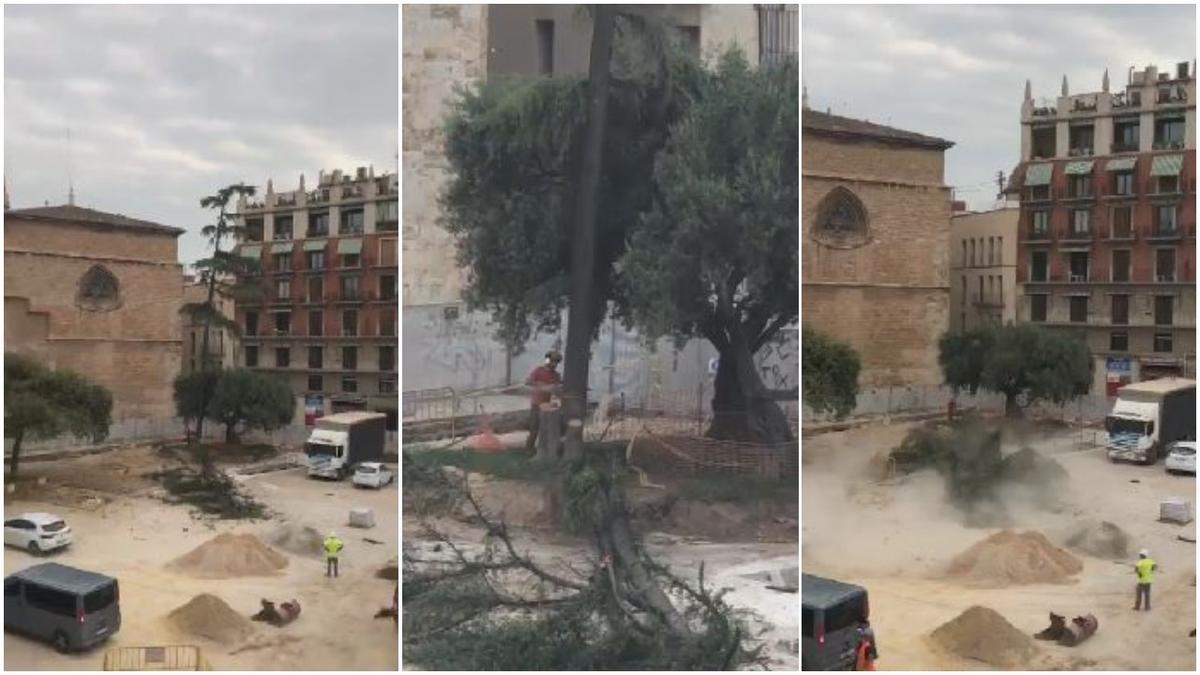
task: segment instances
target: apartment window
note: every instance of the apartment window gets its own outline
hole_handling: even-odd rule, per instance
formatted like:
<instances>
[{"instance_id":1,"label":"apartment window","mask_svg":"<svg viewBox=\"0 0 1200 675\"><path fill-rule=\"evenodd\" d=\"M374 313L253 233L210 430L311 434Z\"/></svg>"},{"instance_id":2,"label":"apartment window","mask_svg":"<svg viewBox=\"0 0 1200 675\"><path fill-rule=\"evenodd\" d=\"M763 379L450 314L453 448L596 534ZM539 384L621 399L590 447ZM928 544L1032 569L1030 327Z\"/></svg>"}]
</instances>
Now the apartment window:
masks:
<instances>
[{"instance_id":1,"label":"apartment window","mask_svg":"<svg viewBox=\"0 0 1200 675\"><path fill-rule=\"evenodd\" d=\"M554 46L555 28L553 20L536 20L535 24L537 44L538 64L538 72L543 75L552 75L554 71Z\"/></svg>"},{"instance_id":2,"label":"apartment window","mask_svg":"<svg viewBox=\"0 0 1200 675\"><path fill-rule=\"evenodd\" d=\"M323 368L323 348L319 346L308 346L308 367L314 369L319 369Z\"/></svg>"},{"instance_id":3,"label":"apartment window","mask_svg":"<svg viewBox=\"0 0 1200 675\"><path fill-rule=\"evenodd\" d=\"M259 242L263 241L264 231L263 222L263 218L249 218L245 220L244 231L244 240L248 242Z\"/></svg>"},{"instance_id":4,"label":"apartment window","mask_svg":"<svg viewBox=\"0 0 1200 675\"><path fill-rule=\"evenodd\" d=\"M358 276L342 276L340 280L341 300L354 300L358 299L360 289Z\"/></svg>"},{"instance_id":5,"label":"apartment window","mask_svg":"<svg viewBox=\"0 0 1200 675\"><path fill-rule=\"evenodd\" d=\"M1155 222L1156 233L1160 235L1173 235L1176 231L1177 219L1177 207L1174 205L1158 205L1155 210L1156 217Z\"/></svg>"},{"instance_id":6,"label":"apartment window","mask_svg":"<svg viewBox=\"0 0 1200 675\"><path fill-rule=\"evenodd\" d=\"M342 336L358 336L358 311L351 309L349 310L344 310L342 314Z\"/></svg>"},{"instance_id":7,"label":"apartment window","mask_svg":"<svg viewBox=\"0 0 1200 675\"><path fill-rule=\"evenodd\" d=\"M358 391L357 384L357 378L353 376L342 376L342 391L346 393L355 393Z\"/></svg>"},{"instance_id":8,"label":"apartment window","mask_svg":"<svg viewBox=\"0 0 1200 675\"><path fill-rule=\"evenodd\" d=\"M1155 133L1154 140L1155 146L1159 148L1177 146L1182 147L1185 139L1186 128L1185 119L1181 116L1174 115L1169 117L1158 117L1155 121Z\"/></svg>"},{"instance_id":9,"label":"apartment window","mask_svg":"<svg viewBox=\"0 0 1200 675\"><path fill-rule=\"evenodd\" d=\"M1034 238L1043 237L1048 234L1049 226L1049 221L1050 211L1035 211L1031 213L1031 231Z\"/></svg>"},{"instance_id":10,"label":"apartment window","mask_svg":"<svg viewBox=\"0 0 1200 675\"><path fill-rule=\"evenodd\" d=\"M1132 207L1115 207L1112 212L1112 237L1119 239L1132 238Z\"/></svg>"},{"instance_id":11,"label":"apartment window","mask_svg":"<svg viewBox=\"0 0 1200 675\"><path fill-rule=\"evenodd\" d=\"M1088 296L1070 296L1069 301L1070 321L1074 323L1082 323L1087 321L1088 301Z\"/></svg>"},{"instance_id":12,"label":"apartment window","mask_svg":"<svg viewBox=\"0 0 1200 675\"><path fill-rule=\"evenodd\" d=\"M249 368L254 368L258 366L258 346L247 346L244 348L245 362L245 366Z\"/></svg>"},{"instance_id":13,"label":"apartment window","mask_svg":"<svg viewBox=\"0 0 1200 675\"><path fill-rule=\"evenodd\" d=\"M1174 296L1155 296L1154 313L1155 325L1162 326L1168 326L1173 325Z\"/></svg>"},{"instance_id":14,"label":"apartment window","mask_svg":"<svg viewBox=\"0 0 1200 675\"><path fill-rule=\"evenodd\" d=\"M293 240L293 216L288 215L286 216L275 216L274 224L273 240Z\"/></svg>"},{"instance_id":15,"label":"apartment window","mask_svg":"<svg viewBox=\"0 0 1200 675\"><path fill-rule=\"evenodd\" d=\"M976 302L981 302L985 300L984 293L984 278L981 274L978 278L978 293L976 297Z\"/></svg>"},{"instance_id":16,"label":"apartment window","mask_svg":"<svg viewBox=\"0 0 1200 675\"><path fill-rule=\"evenodd\" d=\"M308 375L308 391L323 391L323 375Z\"/></svg>"},{"instance_id":17,"label":"apartment window","mask_svg":"<svg viewBox=\"0 0 1200 675\"><path fill-rule=\"evenodd\" d=\"M387 231L396 231L398 227L398 201L385 201L376 203L376 231L382 232Z\"/></svg>"},{"instance_id":18,"label":"apartment window","mask_svg":"<svg viewBox=\"0 0 1200 675\"><path fill-rule=\"evenodd\" d=\"M996 265L1003 265L1003 237L997 237L997 252Z\"/></svg>"},{"instance_id":19,"label":"apartment window","mask_svg":"<svg viewBox=\"0 0 1200 675\"><path fill-rule=\"evenodd\" d=\"M1129 296L1122 294L1115 294L1111 296L1111 323L1121 325L1127 325L1129 322Z\"/></svg>"},{"instance_id":20,"label":"apartment window","mask_svg":"<svg viewBox=\"0 0 1200 675\"><path fill-rule=\"evenodd\" d=\"M1027 187L1027 199L1031 201L1044 201L1050 199L1050 185L1036 185Z\"/></svg>"},{"instance_id":21,"label":"apartment window","mask_svg":"<svg viewBox=\"0 0 1200 675\"><path fill-rule=\"evenodd\" d=\"M254 336L258 335L258 322L259 316L257 312L253 311L247 311L245 315L245 334L248 336Z\"/></svg>"},{"instance_id":22,"label":"apartment window","mask_svg":"<svg viewBox=\"0 0 1200 675\"><path fill-rule=\"evenodd\" d=\"M1085 237L1089 234L1090 218L1090 210L1084 209L1076 209L1071 212L1071 221L1072 225L1071 230L1072 235L1078 237L1082 236Z\"/></svg>"},{"instance_id":23,"label":"apartment window","mask_svg":"<svg viewBox=\"0 0 1200 675\"><path fill-rule=\"evenodd\" d=\"M1047 319L1047 314L1048 296L1044 294L1029 295L1030 303L1030 320L1033 322L1045 322Z\"/></svg>"},{"instance_id":24,"label":"apartment window","mask_svg":"<svg viewBox=\"0 0 1200 675\"><path fill-rule=\"evenodd\" d=\"M320 212L313 212L309 214L309 226L307 232L307 237L319 237L328 236L329 232L329 211L322 211Z\"/></svg>"},{"instance_id":25,"label":"apartment window","mask_svg":"<svg viewBox=\"0 0 1200 675\"><path fill-rule=\"evenodd\" d=\"M312 277L307 280L308 302L321 302L323 299L323 285L324 279L320 277Z\"/></svg>"},{"instance_id":26,"label":"apartment window","mask_svg":"<svg viewBox=\"0 0 1200 675\"><path fill-rule=\"evenodd\" d=\"M1110 340L1109 351L1120 352L1128 351L1128 333L1123 331L1110 332Z\"/></svg>"},{"instance_id":27,"label":"apartment window","mask_svg":"<svg viewBox=\"0 0 1200 675\"><path fill-rule=\"evenodd\" d=\"M1083 154L1088 155L1092 154L1094 133L1091 125L1071 127L1069 131L1070 151L1074 154Z\"/></svg>"},{"instance_id":28,"label":"apartment window","mask_svg":"<svg viewBox=\"0 0 1200 675\"><path fill-rule=\"evenodd\" d=\"M306 253L307 263L307 268L311 270L320 270L325 269L325 251L310 251Z\"/></svg>"},{"instance_id":29,"label":"apartment window","mask_svg":"<svg viewBox=\"0 0 1200 675\"><path fill-rule=\"evenodd\" d=\"M279 279L276 283L276 299L280 301L286 301L290 300L290 286L291 282L290 279Z\"/></svg>"},{"instance_id":30,"label":"apartment window","mask_svg":"<svg viewBox=\"0 0 1200 675\"><path fill-rule=\"evenodd\" d=\"M387 372L395 370L395 347L391 346L379 346L379 363L378 370Z\"/></svg>"},{"instance_id":31,"label":"apartment window","mask_svg":"<svg viewBox=\"0 0 1200 675\"><path fill-rule=\"evenodd\" d=\"M292 253L281 253L274 255L274 267L277 272L290 272L292 268Z\"/></svg>"},{"instance_id":32,"label":"apartment window","mask_svg":"<svg viewBox=\"0 0 1200 675\"><path fill-rule=\"evenodd\" d=\"M970 253L971 251L970 260L970 265L973 267L976 263L976 243L975 239L970 239Z\"/></svg>"},{"instance_id":33,"label":"apartment window","mask_svg":"<svg viewBox=\"0 0 1200 675\"><path fill-rule=\"evenodd\" d=\"M380 253L378 262L378 266L391 267L397 266L397 244L398 240L394 238L379 239Z\"/></svg>"},{"instance_id":34,"label":"apartment window","mask_svg":"<svg viewBox=\"0 0 1200 675\"><path fill-rule=\"evenodd\" d=\"M1119 195L1133 195L1134 177L1133 172L1125 171L1121 171L1113 173L1114 181L1114 194Z\"/></svg>"},{"instance_id":35,"label":"apartment window","mask_svg":"<svg viewBox=\"0 0 1200 675\"><path fill-rule=\"evenodd\" d=\"M1090 255L1086 252L1072 252L1068 254L1068 259L1070 275L1070 281L1077 282L1089 281Z\"/></svg>"},{"instance_id":36,"label":"apartment window","mask_svg":"<svg viewBox=\"0 0 1200 675\"><path fill-rule=\"evenodd\" d=\"M379 312L379 336L396 336L395 315L393 311L389 310Z\"/></svg>"},{"instance_id":37,"label":"apartment window","mask_svg":"<svg viewBox=\"0 0 1200 675\"><path fill-rule=\"evenodd\" d=\"M1092 177L1089 175L1072 175L1069 186L1069 195L1074 198L1091 197L1091 187Z\"/></svg>"},{"instance_id":38,"label":"apartment window","mask_svg":"<svg viewBox=\"0 0 1200 675\"><path fill-rule=\"evenodd\" d=\"M968 267L969 261L967 255L967 242L968 241L964 240L961 242L962 246L962 254L961 263L962 267Z\"/></svg>"},{"instance_id":39,"label":"apartment window","mask_svg":"<svg viewBox=\"0 0 1200 675\"><path fill-rule=\"evenodd\" d=\"M290 349L286 347L275 348L276 368L288 368L290 365Z\"/></svg>"},{"instance_id":40,"label":"apartment window","mask_svg":"<svg viewBox=\"0 0 1200 675\"><path fill-rule=\"evenodd\" d=\"M351 346L346 346L342 348L342 367L346 370L357 370L357 347Z\"/></svg>"},{"instance_id":41,"label":"apartment window","mask_svg":"<svg viewBox=\"0 0 1200 675\"><path fill-rule=\"evenodd\" d=\"M319 310L311 310L308 314L308 336L322 336L324 321L323 312Z\"/></svg>"},{"instance_id":42,"label":"apartment window","mask_svg":"<svg viewBox=\"0 0 1200 675\"><path fill-rule=\"evenodd\" d=\"M989 266L995 265L995 237L989 237L988 242L988 262Z\"/></svg>"},{"instance_id":43,"label":"apartment window","mask_svg":"<svg viewBox=\"0 0 1200 675\"><path fill-rule=\"evenodd\" d=\"M1137 151L1139 147L1140 131L1138 119L1119 119L1114 121L1114 131L1113 152Z\"/></svg>"},{"instance_id":44,"label":"apartment window","mask_svg":"<svg viewBox=\"0 0 1200 675\"><path fill-rule=\"evenodd\" d=\"M1045 282L1048 278L1048 252L1044 251L1031 251L1030 274L1030 280L1034 282Z\"/></svg>"},{"instance_id":45,"label":"apartment window","mask_svg":"<svg viewBox=\"0 0 1200 675\"><path fill-rule=\"evenodd\" d=\"M1158 176L1156 184L1157 194L1174 194L1180 192L1178 176Z\"/></svg>"},{"instance_id":46,"label":"apartment window","mask_svg":"<svg viewBox=\"0 0 1200 675\"><path fill-rule=\"evenodd\" d=\"M1153 351L1157 353L1173 353L1173 335L1170 333L1155 333L1153 339Z\"/></svg>"},{"instance_id":47,"label":"apartment window","mask_svg":"<svg viewBox=\"0 0 1200 675\"><path fill-rule=\"evenodd\" d=\"M341 254L341 267L346 268L359 268L361 263L361 258L359 254Z\"/></svg>"},{"instance_id":48,"label":"apartment window","mask_svg":"<svg viewBox=\"0 0 1200 675\"><path fill-rule=\"evenodd\" d=\"M339 234L344 235L359 235L363 233L363 223L364 221L362 209L354 209L350 210L343 210L341 213L341 222L339 230Z\"/></svg>"},{"instance_id":49,"label":"apartment window","mask_svg":"<svg viewBox=\"0 0 1200 675\"><path fill-rule=\"evenodd\" d=\"M380 377L378 381L378 388L379 394L387 395L396 393L396 380L391 377Z\"/></svg>"},{"instance_id":50,"label":"apartment window","mask_svg":"<svg viewBox=\"0 0 1200 675\"><path fill-rule=\"evenodd\" d=\"M1034 127L1032 130L1032 159L1042 159L1055 157L1056 151L1056 128L1052 125L1042 127Z\"/></svg>"},{"instance_id":51,"label":"apartment window","mask_svg":"<svg viewBox=\"0 0 1200 675\"><path fill-rule=\"evenodd\" d=\"M396 282L397 277L394 275L379 275L379 298L382 300L392 300L396 298L397 287Z\"/></svg>"},{"instance_id":52,"label":"apartment window","mask_svg":"<svg viewBox=\"0 0 1200 675\"><path fill-rule=\"evenodd\" d=\"M1115 282L1130 282L1131 251L1127 250L1112 250L1112 257L1111 280Z\"/></svg>"},{"instance_id":53,"label":"apartment window","mask_svg":"<svg viewBox=\"0 0 1200 675\"><path fill-rule=\"evenodd\" d=\"M701 32L699 26L678 26L677 28L681 43L683 48L686 53L694 58L699 58L701 54Z\"/></svg>"},{"instance_id":54,"label":"apartment window","mask_svg":"<svg viewBox=\"0 0 1200 675\"><path fill-rule=\"evenodd\" d=\"M290 332L291 316L290 312L277 312L274 316L275 321L274 322L275 333L278 335L288 335Z\"/></svg>"},{"instance_id":55,"label":"apartment window","mask_svg":"<svg viewBox=\"0 0 1200 675\"><path fill-rule=\"evenodd\" d=\"M1161 248L1156 250L1156 280L1160 282L1175 282L1175 271L1176 253L1174 248Z\"/></svg>"}]
</instances>

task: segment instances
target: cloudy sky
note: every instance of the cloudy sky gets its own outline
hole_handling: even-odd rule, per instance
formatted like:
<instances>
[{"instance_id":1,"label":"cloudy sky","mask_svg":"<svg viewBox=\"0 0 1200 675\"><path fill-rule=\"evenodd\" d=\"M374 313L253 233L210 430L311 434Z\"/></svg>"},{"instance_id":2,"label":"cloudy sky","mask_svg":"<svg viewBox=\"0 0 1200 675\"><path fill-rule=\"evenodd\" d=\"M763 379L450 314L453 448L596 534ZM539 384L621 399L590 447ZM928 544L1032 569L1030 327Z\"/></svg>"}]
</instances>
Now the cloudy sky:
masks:
<instances>
[{"instance_id":1,"label":"cloudy sky","mask_svg":"<svg viewBox=\"0 0 1200 675\"><path fill-rule=\"evenodd\" d=\"M69 169L75 186L76 204L186 228L180 243L180 259L188 263L207 254L198 230L213 217L198 206L200 198L239 180L264 188L270 176L277 190L296 189L301 172L312 187L319 170L374 165L377 173L396 171L398 146L398 11L396 6L8 6L4 7L4 170L15 208L67 203Z\"/></svg>"},{"instance_id":2,"label":"cloudy sky","mask_svg":"<svg viewBox=\"0 0 1200 675\"><path fill-rule=\"evenodd\" d=\"M958 187L956 194L976 209L987 208L995 198L995 175L1002 170L1007 175L1020 158L1019 116L1026 78L1031 79L1034 99L1058 97L1064 73L1072 94L1100 91L1103 71L1109 69L1111 91L1120 91L1127 82L1129 66L1153 65L1173 71L1176 63L1196 59L1195 9L1193 5L1020 5L824 6L805 5L802 9L802 76L813 108L945 138L957 143L947 154L947 183Z\"/></svg>"}]
</instances>

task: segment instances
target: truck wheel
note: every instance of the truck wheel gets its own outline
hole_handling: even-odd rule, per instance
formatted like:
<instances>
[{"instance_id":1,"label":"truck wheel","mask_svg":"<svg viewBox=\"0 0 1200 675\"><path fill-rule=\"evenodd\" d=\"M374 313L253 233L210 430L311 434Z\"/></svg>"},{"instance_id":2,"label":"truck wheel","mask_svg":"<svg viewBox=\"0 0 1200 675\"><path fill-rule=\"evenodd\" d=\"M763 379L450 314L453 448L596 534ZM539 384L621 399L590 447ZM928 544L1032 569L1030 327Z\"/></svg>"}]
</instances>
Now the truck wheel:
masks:
<instances>
[{"instance_id":1,"label":"truck wheel","mask_svg":"<svg viewBox=\"0 0 1200 675\"><path fill-rule=\"evenodd\" d=\"M61 631L56 631L54 634L52 639L54 648L61 654L67 654L70 650L70 644L67 635Z\"/></svg>"}]
</instances>

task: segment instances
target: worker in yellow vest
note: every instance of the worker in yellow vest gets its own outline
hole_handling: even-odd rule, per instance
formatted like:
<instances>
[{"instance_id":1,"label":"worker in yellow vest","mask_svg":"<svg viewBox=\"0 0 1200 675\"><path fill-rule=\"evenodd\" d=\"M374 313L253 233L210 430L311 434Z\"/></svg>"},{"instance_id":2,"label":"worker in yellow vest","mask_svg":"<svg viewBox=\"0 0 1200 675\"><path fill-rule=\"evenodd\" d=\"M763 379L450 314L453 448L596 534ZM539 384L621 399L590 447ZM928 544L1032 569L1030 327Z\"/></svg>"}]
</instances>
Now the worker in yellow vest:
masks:
<instances>
[{"instance_id":1,"label":"worker in yellow vest","mask_svg":"<svg viewBox=\"0 0 1200 675\"><path fill-rule=\"evenodd\" d=\"M1138 580L1137 584L1134 611L1141 610L1142 600L1145 599L1145 610L1150 611L1151 586L1153 581L1153 576L1157 566L1154 560L1149 557L1149 552L1143 548L1139 553L1139 559L1135 566L1135 570Z\"/></svg>"},{"instance_id":2,"label":"worker in yellow vest","mask_svg":"<svg viewBox=\"0 0 1200 675\"><path fill-rule=\"evenodd\" d=\"M327 565L326 576L338 577L338 563L339 557L344 545L334 532L330 532L328 536L324 541L323 546L325 553Z\"/></svg>"}]
</instances>

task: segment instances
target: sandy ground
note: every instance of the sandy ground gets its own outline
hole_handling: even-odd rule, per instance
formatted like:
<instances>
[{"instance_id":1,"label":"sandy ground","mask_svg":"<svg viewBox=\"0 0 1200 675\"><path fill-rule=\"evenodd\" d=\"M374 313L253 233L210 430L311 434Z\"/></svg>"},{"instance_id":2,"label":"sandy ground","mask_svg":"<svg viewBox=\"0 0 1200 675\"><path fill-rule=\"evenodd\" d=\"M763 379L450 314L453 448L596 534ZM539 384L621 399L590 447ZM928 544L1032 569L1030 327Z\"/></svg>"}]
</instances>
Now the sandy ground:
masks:
<instances>
[{"instance_id":1,"label":"sandy ground","mask_svg":"<svg viewBox=\"0 0 1200 675\"><path fill-rule=\"evenodd\" d=\"M988 668L938 652L927 640L928 633L976 603L994 609L1028 635L1048 626L1048 611L1069 615L1092 613L1100 620L1096 636L1075 649L1039 643L1043 654L1059 667L1111 670L1194 670L1196 641L1187 635L1195 627L1195 544L1177 540L1178 534L1195 535L1195 524L1183 526L1157 522L1160 499L1176 495L1195 499L1195 478L1167 475L1162 468L1109 464L1101 448L1074 448L1057 438L1032 442L1033 448L1056 459L1070 474L1054 511L1035 510L1017 491L1005 503L1016 530L1036 529L1050 535L1083 517L1112 521L1130 534L1132 553L1145 546L1160 566L1153 592L1154 610L1148 613L1132 611L1135 578L1131 559L1119 563L1075 553L1085 565L1073 584L1016 586L991 590L965 587L942 578L946 563L965 548L999 530L967 528L958 513L944 504L942 480L935 475L916 474L897 484L878 484L866 479L866 462L872 453L896 445L911 425L878 426L806 439L802 502L803 571L864 585L870 593L871 619L879 640L881 670L959 670Z\"/></svg>"},{"instance_id":2,"label":"sandy ground","mask_svg":"<svg viewBox=\"0 0 1200 675\"><path fill-rule=\"evenodd\" d=\"M5 574L42 562L54 561L116 576L121 584L122 629L109 642L85 653L61 656L47 645L7 632L4 641L5 670L100 670L107 648L170 644L196 644L217 670L396 670L399 664L397 635L392 621L373 619L375 611L390 604L396 582L375 578L376 570L398 554L398 491L395 483L379 491L355 489L351 484L309 480L299 468L241 479L246 489L290 522L313 526L323 533L335 529L346 544L339 579L326 579L320 554L309 558L291 555L288 567L279 576L203 581L164 570L164 564L222 532L251 533L262 536L281 519L254 523L233 521L200 522L192 519L187 507L170 505L145 496L121 496L99 509L68 508L58 504L19 500L6 506L7 515L23 511L52 511L65 517L75 533L76 543L65 552L36 558L20 550L5 549ZM202 638L176 634L163 617L201 592L215 594L247 618L259 609L260 597L278 601L297 599L303 608L299 620L281 629L258 623L249 642L252 648L231 655L238 645L220 645ZM365 531L346 526L350 508L367 506L375 510L376 527ZM386 542L380 546L364 542L364 536ZM31 474L45 467L30 465Z\"/></svg>"}]
</instances>

